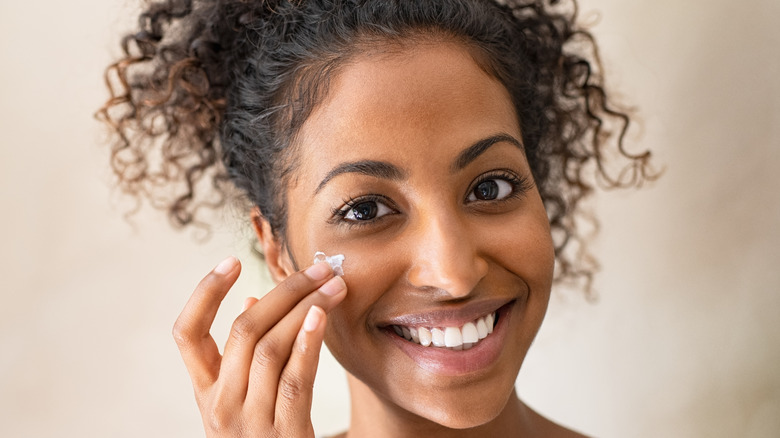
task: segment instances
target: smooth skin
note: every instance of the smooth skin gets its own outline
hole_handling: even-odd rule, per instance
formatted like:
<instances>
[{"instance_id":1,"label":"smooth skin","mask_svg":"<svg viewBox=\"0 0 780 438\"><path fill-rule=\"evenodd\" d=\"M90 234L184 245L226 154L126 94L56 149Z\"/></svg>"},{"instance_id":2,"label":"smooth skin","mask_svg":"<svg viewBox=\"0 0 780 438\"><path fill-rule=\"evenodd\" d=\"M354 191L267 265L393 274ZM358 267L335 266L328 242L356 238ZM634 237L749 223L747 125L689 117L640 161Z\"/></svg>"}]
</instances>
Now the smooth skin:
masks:
<instances>
[{"instance_id":1,"label":"smooth skin","mask_svg":"<svg viewBox=\"0 0 780 438\"><path fill-rule=\"evenodd\" d=\"M331 80L328 95L307 120L296 140L296 176L284 194L289 209L286 241L279 240L256 209L251 219L277 287L237 318L221 359L207 332L217 308L239 271L207 275L182 314L177 336L195 388L208 436L312 436L310 418L311 388L322 338L348 374L352 405L351 422L347 437L462 437L513 436L582 437L536 414L515 395L514 383L526 354L544 318L551 288L554 254L547 216L521 146L522 137L514 108L504 87L477 64L467 48L453 41L425 39L362 54L343 67ZM444 376L420 366L389 340L388 319L428 311L459 310L472 304L501 299L512 303L504 325L507 339L493 364L465 375ZM318 251L345 254L343 282L333 297L320 292L329 277L316 280L292 268ZM491 181L499 190L488 198L476 197L485 181ZM316 322L310 332L303 329L307 311L316 305ZM492 138L486 147L474 148Z\"/></svg>"}]
</instances>

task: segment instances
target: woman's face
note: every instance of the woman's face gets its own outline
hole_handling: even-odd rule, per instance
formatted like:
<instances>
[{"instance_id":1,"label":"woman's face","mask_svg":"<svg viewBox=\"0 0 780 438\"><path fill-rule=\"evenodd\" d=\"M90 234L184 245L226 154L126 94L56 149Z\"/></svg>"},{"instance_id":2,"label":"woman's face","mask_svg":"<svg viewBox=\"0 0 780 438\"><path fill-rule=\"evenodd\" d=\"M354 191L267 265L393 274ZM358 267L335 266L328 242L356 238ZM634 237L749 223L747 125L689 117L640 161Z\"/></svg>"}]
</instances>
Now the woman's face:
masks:
<instances>
[{"instance_id":1,"label":"woman's face","mask_svg":"<svg viewBox=\"0 0 780 438\"><path fill-rule=\"evenodd\" d=\"M479 67L466 49L455 43L422 43L389 53L360 56L344 66L332 79L327 96L305 123L296 141L297 167L285 197L288 207L287 241L290 252L301 267L310 263L316 251L344 255L344 279L348 287L348 298L330 313L325 342L337 360L386 406L396 407L449 427L470 427L490 421L502 411L512 391L520 366L545 314L551 287L554 255L547 217L522 150L520 130L510 98L503 86ZM485 336L491 314L498 315L494 331L479 341L459 348L426 346L398 335L395 330L415 332L423 343L429 332L434 344L443 339L447 346Z\"/></svg>"}]
</instances>

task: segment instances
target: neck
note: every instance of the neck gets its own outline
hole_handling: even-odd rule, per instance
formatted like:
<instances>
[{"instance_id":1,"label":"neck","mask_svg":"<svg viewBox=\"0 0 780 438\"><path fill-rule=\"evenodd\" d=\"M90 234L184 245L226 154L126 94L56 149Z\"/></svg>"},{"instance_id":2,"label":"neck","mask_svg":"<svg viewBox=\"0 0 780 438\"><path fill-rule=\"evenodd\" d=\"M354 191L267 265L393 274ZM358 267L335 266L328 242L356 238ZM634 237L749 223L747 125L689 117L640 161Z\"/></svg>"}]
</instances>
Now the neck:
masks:
<instances>
[{"instance_id":1,"label":"neck","mask_svg":"<svg viewBox=\"0 0 780 438\"><path fill-rule=\"evenodd\" d=\"M455 429L449 428L406 410L374 391L349 373L348 379L351 396L351 415L350 428L346 435L347 438L391 438L415 436L423 436L433 438L464 438L494 436L534 436L538 426L535 413L522 402L513 390L506 404L500 413L493 419L484 424L466 429Z\"/></svg>"}]
</instances>

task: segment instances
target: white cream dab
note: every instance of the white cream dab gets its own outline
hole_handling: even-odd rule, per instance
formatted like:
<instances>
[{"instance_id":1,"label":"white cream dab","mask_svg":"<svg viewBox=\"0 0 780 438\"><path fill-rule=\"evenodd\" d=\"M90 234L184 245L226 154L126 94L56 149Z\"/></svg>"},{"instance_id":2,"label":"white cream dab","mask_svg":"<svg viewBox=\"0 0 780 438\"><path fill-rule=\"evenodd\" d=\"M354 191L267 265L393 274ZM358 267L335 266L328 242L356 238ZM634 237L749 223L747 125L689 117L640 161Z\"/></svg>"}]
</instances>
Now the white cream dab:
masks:
<instances>
[{"instance_id":1,"label":"white cream dab","mask_svg":"<svg viewBox=\"0 0 780 438\"><path fill-rule=\"evenodd\" d=\"M326 256L324 252L317 251L314 256L314 263L325 262L329 264L333 270L335 275L340 276L344 275L342 264L346 256L339 254L332 256Z\"/></svg>"}]
</instances>

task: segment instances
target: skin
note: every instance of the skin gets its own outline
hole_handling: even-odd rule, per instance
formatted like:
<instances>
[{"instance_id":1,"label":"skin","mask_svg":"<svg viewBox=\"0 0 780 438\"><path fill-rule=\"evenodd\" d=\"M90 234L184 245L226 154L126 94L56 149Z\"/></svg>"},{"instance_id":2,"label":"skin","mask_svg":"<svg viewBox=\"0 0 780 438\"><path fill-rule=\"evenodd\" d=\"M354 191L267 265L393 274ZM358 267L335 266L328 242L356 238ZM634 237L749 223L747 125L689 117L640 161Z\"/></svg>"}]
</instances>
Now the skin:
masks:
<instances>
[{"instance_id":1,"label":"skin","mask_svg":"<svg viewBox=\"0 0 780 438\"><path fill-rule=\"evenodd\" d=\"M501 84L479 67L463 46L449 41L430 41L354 58L332 78L328 94L305 123L296 140L297 173L284 194L289 209L286 241L277 238L257 210L251 217L272 275L279 285L260 300L248 299L249 309L237 319L221 358L207 332L220 301L238 275L235 261L227 274L214 272L205 278L183 313L175 333L191 374L208 436L312 436L310 420L311 388L322 338L347 371L352 401L352 422L346 436L398 437L403 436L580 436L539 416L517 398L513 383L545 315L551 287L554 255L547 217L522 149L520 128L510 98ZM390 341L384 322L396 316L465 306L491 300L513 302L505 322L506 339L495 361L476 371L446 376L419 365ZM292 268L307 265L316 251L345 254L343 281L330 273L317 280ZM376 207L378 215L363 222L333 214L351 210L344 201L369 196L355 202ZM341 165L366 161L382 163L383 172L369 171L332 173ZM500 188L498 199L478 199L474 187L487 179ZM308 331L301 326L312 304L323 308L310 313ZM473 146L492 137L492 143L475 152ZM461 158L470 148L473 153L468 161Z\"/></svg>"}]
</instances>

